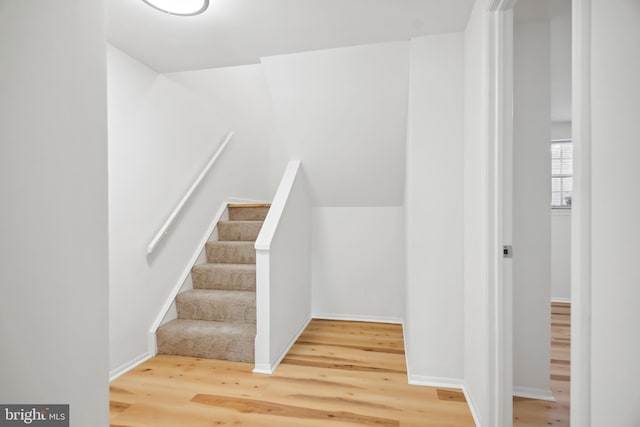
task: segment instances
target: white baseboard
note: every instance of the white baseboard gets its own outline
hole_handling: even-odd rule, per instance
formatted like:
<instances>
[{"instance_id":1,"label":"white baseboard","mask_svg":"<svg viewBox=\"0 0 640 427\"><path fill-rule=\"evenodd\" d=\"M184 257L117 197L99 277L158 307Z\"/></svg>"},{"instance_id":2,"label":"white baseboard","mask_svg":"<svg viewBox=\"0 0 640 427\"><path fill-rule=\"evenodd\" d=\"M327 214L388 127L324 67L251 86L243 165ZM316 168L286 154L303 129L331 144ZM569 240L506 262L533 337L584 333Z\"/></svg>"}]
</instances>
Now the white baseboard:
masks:
<instances>
[{"instance_id":1,"label":"white baseboard","mask_svg":"<svg viewBox=\"0 0 640 427\"><path fill-rule=\"evenodd\" d=\"M302 325L294 335L290 341L285 345L280 353L274 362L270 364L260 363L255 365L253 371L255 373L271 375L276 369L299 337L309 324L312 319L311 316L304 321Z\"/></svg>"},{"instance_id":2,"label":"white baseboard","mask_svg":"<svg viewBox=\"0 0 640 427\"><path fill-rule=\"evenodd\" d=\"M254 373L261 374L269 375L273 374L273 373L275 369L269 364L265 364L259 363L261 364L255 364L254 368L252 372Z\"/></svg>"},{"instance_id":3,"label":"white baseboard","mask_svg":"<svg viewBox=\"0 0 640 427\"><path fill-rule=\"evenodd\" d=\"M571 303L571 299L569 298L552 297L551 300L552 304L553 302L564 303Z\"/></svg>"},{"instance_id":4,"label":"white baseboard","mask_svg":"<svg viewBox=\"0 0 640 427\"><path fill-rule=\"evenodd\" d=\"M357 315L345 314L321 313L313 313L312 318L316 319L333 320L352 321L367 322L380 323L399 324L403 324L403 319L396 317L370 316Z\"/></svg>"},{"instance_id":5,"label":"white baseboard","mask_svg":"<svg viewBox=\"0 0 640 427\"><path fill-rule=\"evenodd\" d=\"M109 376L109 380L110 382L114 380L129 371L148 360L152 357L150 354L145 352L128 362L110 371Z\"/></svg>"},{"instance_id":6,"label":"white baseboard","mask_svg":"<svg viewBox=\"0 0 640 427\"><path fill-rule=\"evenodd\" d=\"M149 331L147 336L148 338L148 353L152 356L150 357L155 357L157 354L157 339L156 332L154 331Z\"/></svg>"},{"instance_id":7,"label":"white baseboard","mask_svg":"<svg viewBox=\"0 0 640 427\"><path fill-rule=\"evenodd\" d=\"M409 384L414 385L441 388L459 389L463 392L474 421L476 427L481 427L481 424L477 408L470 393L469 393L467 385L465 381L457 378L437 377L418 375L409 375L408 380Z\"/></svg>"},{"instance_id":8,"label":"white baseboard","mask_svg":"<svg viewBox=\"0 0 640 427\"><path fill-rule=\"evenodd\" d=\"M552 393L549 389L542 389L526 387L514 386L513 389L513 395L519 397L527 398L532 399L550 401L555 402L556 400Z\"/></svg>"},{"instance_id":9,"label":"white baseboard","mask_svg":"<svg viewBox=\"0 0 640 427\"><path fill-rule=\"evenodd\" d=\"M481 421L477 407L469 391L468 392L468 387L465 382L465 384L462 390L464 394L471 413L476 427L482 427Z\"/></svg>"},{"instance_id":10,"label":"white baseboard","mask_svg":"<svg viewBox=\"0 0 640 427\"><path fill-rule=\"evenodd\" d=\"M464 380L456 378L440 377L427 376L410 374L408 376L408 384L414 385L445 388L462 389L464 388L465 384Z\"/></svg>"}]
</instances>

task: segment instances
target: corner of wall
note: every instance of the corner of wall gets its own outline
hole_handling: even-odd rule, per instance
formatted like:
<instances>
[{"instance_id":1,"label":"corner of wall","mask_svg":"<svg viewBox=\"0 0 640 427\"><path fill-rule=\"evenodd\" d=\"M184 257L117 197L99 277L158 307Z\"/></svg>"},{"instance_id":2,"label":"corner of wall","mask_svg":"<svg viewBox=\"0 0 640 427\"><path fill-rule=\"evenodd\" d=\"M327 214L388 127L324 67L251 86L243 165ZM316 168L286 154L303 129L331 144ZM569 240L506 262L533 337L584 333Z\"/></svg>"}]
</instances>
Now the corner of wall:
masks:
<instances>
[{"instance_id":1,"label":"corner of wall","mask_svg":"<svg viewBox=\"0 0 640 427\"><path fill-rule=\"evenodd\" d=\"M148 360L155 356L155 350L154 353L150 353L146 352L141 354L133 359L114 369L109 372L109 382L113 381L122 375L138 366ZM155 333L154 335L154 344L155 342ZM155 349L155 343L154 346Z\"/></svg>"},{"instance_id":2,"label":"corner of wall","mask_svg":"<svg viewBox=\"0 0 640 427\"><path fill-rule=\"evenodd\" d=\"M464 393L465 399L474 421L476 427L480 427L482 426L480 414L469 390L467 383L463 379L455 378L450 378L436 377L417 375L409 375L408 382L409 384L414 385L424 386L438 388L447 388L460 390Z\"/></svg>"},{"instance_id":3,"label":"corner of wall","mask_svg":"<svg viewBox=\"0 0 640 427\"><path fill-rule=\"evenodd\" d=\"M477 405L474 401L468 386L465 381L462 390L463 392L473 418L476 427L483 427L482 422L481 415Z\"/></svg>"}]
</instances>

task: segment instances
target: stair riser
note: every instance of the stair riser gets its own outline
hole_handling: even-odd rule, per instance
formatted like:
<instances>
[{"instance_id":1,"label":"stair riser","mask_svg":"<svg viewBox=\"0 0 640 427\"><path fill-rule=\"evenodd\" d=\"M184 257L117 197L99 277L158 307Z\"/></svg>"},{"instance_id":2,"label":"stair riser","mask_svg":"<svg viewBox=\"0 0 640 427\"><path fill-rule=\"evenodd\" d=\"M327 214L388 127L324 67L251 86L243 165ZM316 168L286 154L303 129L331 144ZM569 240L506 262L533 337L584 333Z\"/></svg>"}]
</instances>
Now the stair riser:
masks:
<instances>
[{"instance_id":1,"label":"stair riser","mask_svg":"<svg viewBox=\"0 0 640 427\"><path fill-rule=\"evenodd\" d=\"M229 221L219 221L217 228L218 241L207 243L205 250L207 263L192 267L191 277L194 289L179 294L175 300L178 318L161 326L156 333L159 354L178 355L254 363L256 328L256 274L255 270L256 256L254 245L268 211L268 205L255 204L246 206L236 205L229 205Z\"/></svg>"},{"instance_id":2,"label":"stair riser","mask_svg":"<svg viewBox=\"0 0 640 427\"><path fill-rule=\"evenodd\" d=\"M248 363L254 363L254 357L246 356L255 353L255 346L253 342L233 342L224 350L219 349L214 346L209 347L204 343L192 343L192 346L180 345L173 345L169 343L159 348L158 354L175 355L220 360L225 360Z\"/></svg>"},{"instance_id":3,"label":"stair riser","mask_svg":"<svg viewBox=\"0 0 640 427\"><path fill-rule=\"evenodd\" d=\"M229 207L229 219L232 221L262 221L265 219L269 209L268 207Z\"/></svg>"},{"instance_id":4,"label":"stair riser","mask_svg":"<svg viewBox=\"0 0 640 427\"><path fill-rule=\"evenodd\" d=\"M208 289L231 290L255 291L256 287L256 276L255 271L235 271L231 269L226 270L221 268L213 271L196 269L192 270L192 280L194 289Z\"/></svg>"},{"instance_id":5,"label":"stair riser","mask_svg":"<svg viewBox=\"0 0 640 427\"><path fill-rule=\"evenodd\" d=\"M159 347L158 354L175 355L220 360L225 360L248 363L254 363L254 357L246 356L255 353L255 346L253 342L232 342L228 348L221 350L214 346L210 347L202 343L193 343L193 346L167 344Z\"/></svg>"},{"instance_id":6,"label":"stair riser","mask_svg":"<svg viewBox=\"0 0 640 427\"><path fill-rule=\"evenodd\" d=\"M191 298L187 295L179 294L176 299L176 306L179 319L238 322L256 324L256 314L255 295L251 298L232 298L222 298L218 300L201 299Z\"/></svg>"},{"instance_id":7,"label":"stair riser","mask_svg":"<svg viewBox=\"0 0 640 427\"><path fill-rule=\"evenodd\" d=\"M217 336L216 337L206 336L195 337L185 334L169 334L159 329L157 336L158 350L159 354L177 355L222 360L229 360L249 363L253 363L255 350L254 342L254 338L248 339L239 339L235 337Z\"/></svg>"},{"instance_id":8,"label":"stair riser","mask_svg":"<svg viewBox=\"0 0 640 427\"><path fill-rule=\"evenodd\" d=\"M256 255L254 246L250 244L240 246L238 245L233 246L222 243L217 243L213 242L206 245L207 262L212 263L250 264L256 264Z\"/></svg>"},{"instance_id":9,"label":"stair riser","mask_svg":"<svg viewBox=\"0 0 640 427\"><path fill-rule=\"evenodd\" d=\"M262 226L262 221L249 221L245 222L239 221L234 221L226 222L220 221L217 227L219 241L254 241L256 240Z\"/></svg>"}]
</instances>

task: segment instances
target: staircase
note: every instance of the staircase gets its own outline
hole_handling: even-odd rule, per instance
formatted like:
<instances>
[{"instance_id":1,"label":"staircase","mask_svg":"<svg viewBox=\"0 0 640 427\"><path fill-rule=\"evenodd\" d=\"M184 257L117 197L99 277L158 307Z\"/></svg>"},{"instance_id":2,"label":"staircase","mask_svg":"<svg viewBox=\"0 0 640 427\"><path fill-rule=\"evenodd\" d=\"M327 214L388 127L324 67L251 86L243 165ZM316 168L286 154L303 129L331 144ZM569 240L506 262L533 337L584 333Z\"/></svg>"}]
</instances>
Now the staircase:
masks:
<instances>
[{"instance_id":1,"label":"staircase","mask_svg":"<svg viewBox=\"0 0 640 427\"><path fill-rule=\"evenodd\" d=\"M161 326L156 333L159 354L179 355L254 363L254 343L256 332L256 258L254 244L270 206L265 204L253 205L228 205L229 221L219 221L217 226L218 240L206 243L206 263L194 266L191 273L193 289L178 294L175 300L178 318Z\"/></svg>"}]
</instances>

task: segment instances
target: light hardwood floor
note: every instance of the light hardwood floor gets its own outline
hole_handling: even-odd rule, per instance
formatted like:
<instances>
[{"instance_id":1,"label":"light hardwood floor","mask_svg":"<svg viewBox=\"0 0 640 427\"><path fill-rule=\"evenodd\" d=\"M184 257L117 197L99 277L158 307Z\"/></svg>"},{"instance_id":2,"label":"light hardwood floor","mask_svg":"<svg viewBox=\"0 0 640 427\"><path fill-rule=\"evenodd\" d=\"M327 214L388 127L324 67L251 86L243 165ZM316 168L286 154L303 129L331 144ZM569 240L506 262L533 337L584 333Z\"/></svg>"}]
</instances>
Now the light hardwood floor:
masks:
<instances>
[{"instance_id":1,"label":"light hardwood floor","mask_svg":"<svg viewBox=\"0 0 640 427\"><path fill-rule=\"evenodd\" d=\"M338 426L361 425L398 426L474 426L473 421L463 394L455 390L407 385L402 329L399 325L353 322L313 320L273 375L252 374L250 364L171 356L157 356L111 383L111 427L191 427L228 425L247 426ZM551 387L557 401L551 402L514 398L514 425L518 427L569 426L570 305L554 303L552 309Z\"/></svg>"},{"instance_id":2,"label":"light hardwood floor","mask_svg":"<svg viewBox=\"0 0 640 427\"><path fill-rule=\"evenodd\" d=\"M280 427L372 425L383 426L474 426L473 420L463 394L457 390L407 385L402 326L376 323L313 320L272 376L253 374L249 364L172 356L157 356L111 383L111 427L197 427L226 425L243 426L276 426Z\"/></svg>"},{"instance_id":3,"label":"light hardwood floor","mask_svg":"<svg viewBox=\"0 0 640 427\"><path fill-rule=\"evenodd\" d=\"M569 426L570 404L570 331L571 323L570 318L571 310L570 304L562 303L552 303L551 338L551 389L557 402L551 402L514 397L514 427Z\"/></svg>"}]
</instances>

